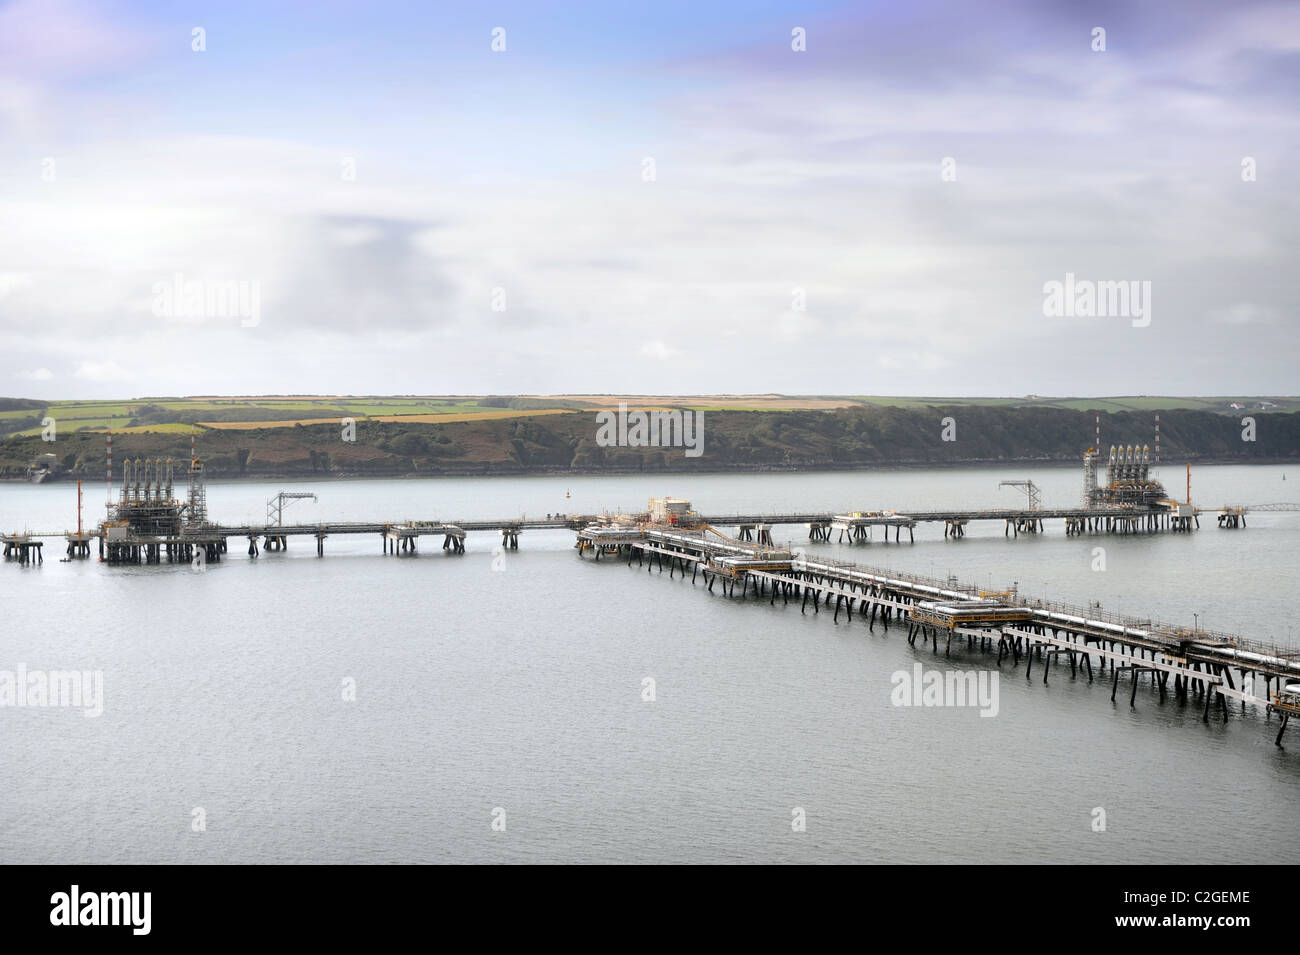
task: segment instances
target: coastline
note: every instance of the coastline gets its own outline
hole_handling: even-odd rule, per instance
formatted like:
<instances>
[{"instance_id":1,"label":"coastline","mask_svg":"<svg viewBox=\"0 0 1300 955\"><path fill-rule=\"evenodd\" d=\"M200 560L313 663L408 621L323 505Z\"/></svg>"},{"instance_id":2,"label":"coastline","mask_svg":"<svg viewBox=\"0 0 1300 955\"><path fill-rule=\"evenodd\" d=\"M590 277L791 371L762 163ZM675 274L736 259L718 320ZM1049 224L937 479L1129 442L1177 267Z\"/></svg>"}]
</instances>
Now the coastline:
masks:
<instances>
[{"instance_id":1,"label":"coastline","mask_svg":"<svg viewBox=\"0 0 1300 955\"><path fill-rule=\"evenodd\" d=\"M428 470L332 470L260 469L231 474L213 470L208 472L208 481L239 483L273 480L314 481L349 480L435 480L440 478L503 477L627 476L654 475L678 476L771 473L866 473L923 470L960 470L1008 466L1030 466L1038 468L1077 469L1079 461L1060 458L1017 457L1013 458L981 458L940 461L911 460L886 463L852 463L820 462L788 466L738 463L724 466L664 468L531 466L526 467L491 464L475 467ZM1261 465L1270 466L1293 464L1300 466L1300 455L1244 459L1229 457L1190 457L1163 463L1162 468L1181 468L1187 463L1197 466ZM48 477L43 484L71 484L79 480L90 483L103 481L103 471L82 473L68 472ZM0 476L0 485L37 483L20 476Z\"/></svg>"}]
</instances>

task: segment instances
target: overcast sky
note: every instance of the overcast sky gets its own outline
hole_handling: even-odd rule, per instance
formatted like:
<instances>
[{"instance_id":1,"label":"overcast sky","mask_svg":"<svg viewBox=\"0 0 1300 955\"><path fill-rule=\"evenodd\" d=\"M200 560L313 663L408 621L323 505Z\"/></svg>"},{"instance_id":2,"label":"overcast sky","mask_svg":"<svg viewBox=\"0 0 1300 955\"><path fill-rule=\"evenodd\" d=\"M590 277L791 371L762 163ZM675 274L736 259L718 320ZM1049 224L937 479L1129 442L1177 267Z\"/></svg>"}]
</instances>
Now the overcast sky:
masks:
<instances>
[{"instance_id":1,"label":"overcast sky","mask_svg":"<svg viewBox=\"0 0 1300 955\"><path fill-rule=\"evenodd\" d=\"M291 393L767 392L873 394L1296 394L1300 5L1188 0L1084 4L1075 2L737 3L301 3L126 4L20 0L0 6L0 394L46 397ZM1076 280L1151 282L1150 319L1044 315L1045 282ZM165 300L178 275L192 294L238 282L258 308L255 319Z\"/></svg>"}]
</instances>

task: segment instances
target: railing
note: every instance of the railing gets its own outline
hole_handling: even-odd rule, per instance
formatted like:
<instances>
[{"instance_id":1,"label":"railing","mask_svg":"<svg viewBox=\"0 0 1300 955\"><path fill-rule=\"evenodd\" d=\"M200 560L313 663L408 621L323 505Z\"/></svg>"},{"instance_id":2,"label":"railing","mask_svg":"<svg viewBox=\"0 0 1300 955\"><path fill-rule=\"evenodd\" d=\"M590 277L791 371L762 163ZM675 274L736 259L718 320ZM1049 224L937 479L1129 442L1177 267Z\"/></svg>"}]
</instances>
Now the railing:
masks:
<instances>
[{"instance_id":1,"label":"railing","mask_svg":"<svg viewBox=\"0 0 1300 955\"><path fill-rule=\"evenodd\" d=\"M947 578L937 578L851 562L817 556L810 556L805 553L800 559L822 565L831 566L842 570L867 574L891 579L902 580L949 591L965 593L976 597L979 588ZM799 548L794 548L795 553Z\"/></svg>"},{"instance_id":2,"label":"railing","mask_svg":"<svg viewBox=\"0 0 1300 955\"><path fill-rule=\"evenodd\" d=\"M1090 606L1086 607L1065 602L1018 595L1009 601L1009 605L1050 612L1147 632L1153 636L1173 642L1222 643L1239 650L1269 656L1300 661L1300 647L1243 637L1238 634L1174 624L1153 618L1141 618ZM804 556L805 560L846 571L863 573L925 585L976 596L979 592L978 587L953 581L828 558Z\"/></svg>"},{"instance_id":3,"label":"railing","mask_svg":"<svg viewBox=\"0 0 1300 955\"><path fill-rule=\"evenodd\" d=\"M1239 637L1235 638L1234 648L1248 652L1277 657L1291 661L1300 662L1300 648L1290 645Z\"/></svg>"}]
</instances>

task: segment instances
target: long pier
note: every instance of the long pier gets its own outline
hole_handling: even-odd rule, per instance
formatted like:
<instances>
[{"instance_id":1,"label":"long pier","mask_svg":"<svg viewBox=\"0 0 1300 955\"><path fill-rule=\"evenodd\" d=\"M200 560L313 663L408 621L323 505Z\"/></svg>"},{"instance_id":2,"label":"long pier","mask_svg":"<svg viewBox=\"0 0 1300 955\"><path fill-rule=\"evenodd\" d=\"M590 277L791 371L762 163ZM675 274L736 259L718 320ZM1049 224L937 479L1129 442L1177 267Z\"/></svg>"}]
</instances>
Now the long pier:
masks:
<instances>
[{"instance_id":1,"label":"long pier","mask_svg":"<svg viewBox=\"0 0 1300 955\"><path fill-rule=\"evenodd\" d=\"M445 552L464 553L466 536L472 532L499 532L503 548L517 549L524 530L575 529L620 519L645 520L649 515L555 515L544 518L515 518L460 521L417 520L374 522L269 523L228 525L204 522L187 524L180 533L169 535L141 535L105 525L94 531L36 531L0 535L5 558L25 563L43 562L43 540L64 539L69 557L90 557L91 543L98 540L99 557L111 563L151 563L192 560L195 552L214 562L228 552L230 539L246 538L249 557L287 549L289 537L313 538L318 554L324 555L324 541L332 536L380 535L383 553L416 554L422 537L441 535ZM1208 509L1170 502L1166 505L1144 507L1128 505L1057 508L954 509L902 512L883 510L740 513L705 516L692 513L682 519L685 524L735 528L736 539L771 544L773 526L807 525L809 540L829 541L836 530L842 543L870 542L872 528L883 528L886 543L892 528L897 543L905 530L912 542L917 524L944 523L944 538L961 539L972 521L1004 522L1004 536L1044 533L1048 520L1062 520L1067 536L1095 533L1146 533L1195 530L1203 513L1218 513L1220 527L1244 527L1247 510L1298 510L1300 505L1286 504Z\"/></svg>"},{"instance_id":2,"label":"long pier","mask_svg":"<svg viewBox=\"0 0 1300 955\"><path fill-rule=\"evenodd\" d=\"M1132 533L1168 530L1187 531L1199 528L1200 508L1170 502L1157 506L1121 505L1061 508L952 509L900 512L889 510L868 510L838 513L750 515L728 515L708 518L707 523L717 526L738 526L743 537L746 530L766 525L787 524L808 524L810 540L829 540L833 530L840 531L839 541L868 542L872 527L883 527L886 542L892 527L897 542L903 530L908 530L910 540L914 540L914 528L921 523L944 523L944 538L964 538L967 524L980 521L1003 521L1005 536L1044 532L1046 519L1063 519L1066 533L1071 536L1087 533Z\"/></svg>"},{"instance_id":3,"label":"long pier","mask_svg":"<svg viewBox=\"0 0 1300 955\"><path fill-rule=\"evenodd\" d=\"M718 584L724 597L768 598L769 604L799 602L801 613L831 609L834 620L865 620L869 629L905 625L910 646L929 644L936 656L942 641L945 657L964 641L968 650L997 654L997 667L1024 665L1026 679L1032 678L1035 663L1040 664L1043 683L1047 683L1053 662L1069 661L1071 678L1104 679L1110 667L1111 701L1115 701L1122 674L1129 678L1131 708L1145 676L1162 701L1171 693L1179 700L1203 702L1202 720L1207 721L1214 706L1227 722L1231 700L1279 714L1278 746L1291 716L1300 716L1300 648L1280 646L1227 633L1190 628L1051 601L1023 599L1013 591L990 593L967 585L848 562L809 557L800 552L732 539L708 527L685 529L658 523L620 526L589 526L578 533L577 552L624 557L628 562L701 580L710 594ZM1262 680L1264 696L1255 692Z\"/></svg>"},{"instance_id":4,"label":"long pier","mask_svg":"<svg viewBox=\"0 0 1300 955\"><path fill-rule=\"evenodd\" d=\"M137 534L107 526L93 532L25 532L0 536L5 558L17 558L20 563L39 563L44 540L63 539L68 543L68 557L89 557L91 541L99 541L99 556L108 563L134 563L191 562L198 553L206 560L217 561L229 550L229 540L247 538L249 557L259 556L262 551L284 551L291 537L314 538L318 555L324 555L324 541L332 536L379 535L383 553L416 554L420 538L442 536L444 550L453 553L465 553L465 538L470 531L499 531L503 547L517 549L519 536L526 529L576 529L597 518L593 515L567 517L468 521L453 523L437 521L353 522L324 522L305 524L252 524L228 525L205 523L184 527L179 533L168 535Z\"/></svg>"}]
</instances>

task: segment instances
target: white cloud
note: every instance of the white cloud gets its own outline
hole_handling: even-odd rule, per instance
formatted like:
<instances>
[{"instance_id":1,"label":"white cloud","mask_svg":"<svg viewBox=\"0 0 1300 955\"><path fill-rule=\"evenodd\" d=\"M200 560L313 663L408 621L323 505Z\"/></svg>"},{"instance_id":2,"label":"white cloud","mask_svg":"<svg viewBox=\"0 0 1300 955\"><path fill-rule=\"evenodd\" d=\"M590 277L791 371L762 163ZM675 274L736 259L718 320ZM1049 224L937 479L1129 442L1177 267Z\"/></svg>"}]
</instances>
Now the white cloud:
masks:
<instances>
[{"instance_id":1,"label":"white cloud","mask_svg":"<svg viewBox=\"0 0 1300 955\"><path fill-rule=\"evenodd\" d=\"M1232 325L1238 325L1271 323L1277 318L1277 310L1271 307L1248 302L1242 302L1229 307L1211 312L1211 317L1216 321Z\"/></svg>"},{"instance_id":2,"label":"white cloud","mask_svg":"<svg viewBox=\"0 0 1300 955\"><path fill-rule=\"evenodd\" d=\"M98 118L58 148L59 181L42 182L37 163L7 182L0 276L0 395L39 368L75 369L86 390L113 397L134 368L146 392L428 391L432 368L447 391L569 392L578 354L589 390L767 390L860 393L869 367L872 391L936 390L915 375L958 361L983 371L979 378L944 376L944 391L1075 392L1206 389L1200 355L1215 356L1225 394L1243 366L1262 390L1286 390L1296 291L1280 279L1296 241L1297 197L1282 184L1240 182L1238 157L1258 154L1261 170L1282 170L1300 142L1296 111L1281 97L1232 96L1231 84L1285 69L1255 49L1269 34L1260 18L1190 14L1166 44L1148 42L1140 56L1065 56L1053 45L985 42L1000 29L995 17L972 39L943 18L907 17L891 49L865 60L847 49L867 34L820 27L828 45L791 72L721 46L688 65L660 64L671 81L624 102L597 61L566 63L621 120L528 143L554 120L582 114L583 101L509 118L428 100L435 121L395 127L365 111L283 114L284 100L259 102L256 128L228 101L203 133L206 115L178 115L131 83L103 84ZM1153 365L1125 327L1043 322L1041 284L1068 271L1099 278L1158 280L1156 320L1189 355ZM76 16L56 56L29 52L0 67L0 148L37 159L52 148L20 122L4 123L6 105L52 121L90 109L89 93L67 85L68 70L100 34L93 17ZM151 288L178 273L201 282L256 281L262 291L260 324L164 321L151 314ZM139 37L113 77L176 76L172 61L140 54ZM42 24L40 5L28 0L8 7L11 24ZM363 155L355 183L340 180L340 155ZM658 157L658 182L640 182L640 156ZM278 117L295 138L249 135ZM1026 38L1037 28L1060 13L1026 11ZM351 98L375 93L361 75L346 78ZM957 158L957 182L941 181L939 160ZM807 289L807 312L790 312L793 287ZM182 71L221 63L209 57L182 59ZM542 59L526 75L540 82L555 65ZM491 311L493 289L505 289L507 310ZM1074 356L1071 362L1026 360L1029 353ZM465 101L484 91L467 75ZM841 62L822 58L839 41Z\"/></svg>"},{"instance_id":3,"label":"white cloud","mask_svg":"<svg viewBox=\"0 0 1300 955\"><path fill-rule=\"evenodd\" d=\"M32 274L24 272L0 272L0 299L17 291L30 288L33 281Z\"/></svg>"},{"instance_id":4,"label":"white cloud","mask_svg":"<svg viewBox=\"0 0 1300 955\"><path fill-rule=\"evenodd\" d=\"M676 349L669 348L662 340L651 340L642 344L640 350L640 354L653 359L664 360L671 358L678 353Z\"/></svg>"},{"instance_id":5,"label":"white cloud","mask_svg":"<svg viewBox=\"0 0 1300 955\"><path fill-rule=\"evenodd\" d=\"M935 371L952 366L953 362L943 355L933 352L901 352L879 356L878 362L880 366L887 369L914 372Z\"/></svg>"},{"instance_id":6,"label":"white cloud","mask_svg":"<svg viewBox=\"0 0 1300 955\"><path fill-rule=\"evenodd\" d=\"M109 360L101 362L90 362L84 361L80 363L74 373L75 377L92 382L115 382L127 379L128 375L115 361Z\"/></svg>"}]
</instances>

